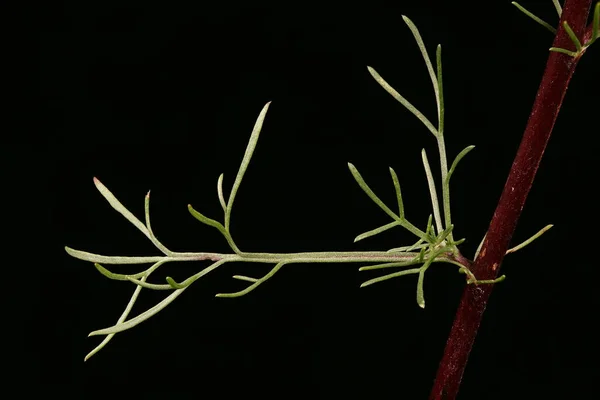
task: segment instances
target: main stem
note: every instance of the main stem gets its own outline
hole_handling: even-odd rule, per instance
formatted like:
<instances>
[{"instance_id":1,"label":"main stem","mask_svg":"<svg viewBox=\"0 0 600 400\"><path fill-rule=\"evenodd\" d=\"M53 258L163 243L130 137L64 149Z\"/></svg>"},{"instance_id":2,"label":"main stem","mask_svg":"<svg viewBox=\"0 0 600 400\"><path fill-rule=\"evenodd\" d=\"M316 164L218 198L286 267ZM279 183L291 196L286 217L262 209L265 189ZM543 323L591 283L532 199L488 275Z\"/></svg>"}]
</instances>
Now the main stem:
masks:
<instances>
[{"instance_id":1,"label":"main stem","mask_svg":"<svg viewBox=\"0 0 600 400\"><path fill-rule=\"evenodd\" d=\"M560 53L550 52L546 66L530 116L520 145L478 257L471 268L472 272L480 279L493 279L498 276L500 267L528 195L558 114L570 80L579 60ZM452 400L456 398L466 364L490 295L494 285L467 285L463 293L429 399L434 400ZM573 45L563 27L563 21L567 21L579 38L583 36L592 0L567 0L564 6L558 31L553 43L553 47L573 49Z\"/></svg>"}]
</instances>

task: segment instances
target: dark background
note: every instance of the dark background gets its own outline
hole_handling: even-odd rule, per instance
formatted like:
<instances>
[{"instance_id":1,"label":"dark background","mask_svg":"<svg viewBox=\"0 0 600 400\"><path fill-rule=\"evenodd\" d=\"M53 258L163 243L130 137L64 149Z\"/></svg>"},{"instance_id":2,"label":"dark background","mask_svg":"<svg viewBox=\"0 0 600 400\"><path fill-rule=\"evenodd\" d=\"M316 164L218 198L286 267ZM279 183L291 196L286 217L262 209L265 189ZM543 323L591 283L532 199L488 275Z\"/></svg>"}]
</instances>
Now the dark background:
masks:
<instances>
[{"instance_id":1,"label":"dark background","mask_svg":"<svg viewBox=\"0 0 600 400\"><path fill-rule=\"evenodd\" d=\"M387 217L356 185L345 164L352 161L379 196L391 206L395 198L387 166L394 166L402 184L408 218L422 228L431 210L419 151L425 146L437 174L436 145L430 133L370 77L365 66L370 65L434 122L436 101L421 55L401 15L407 15L416 23L432 56L437 43L443 44L447 147L450 160L468 144L478 147L463 160L452 181L454 235L467 238L462 252L470 258L485 232L524 129L546 61L552 35L502 0L478 9L457 2L430 1L351 2L340 6L287 2L238 4L222 2L65 1L48 3L34 11L38 52L33 79L40 108L32 119L36 127L18 139L19 160L37 171L38 229L43 238L43 259L30 261L36 285L25 298L29 331L27 347L35 355L29 367L45 392L72 398L92 398L109 393L116 398L302 398L425 399L429 393L464 283L456 268L441 263L428 271L425 287L427 307L420 310L415 301L416 276L409 276L359 290L360 283L378 274L357 271L357 264L290 265L250 295L236 299L215 299L214 293L240 290L245 284L230 278L234 274L260 275L269 271L267 265L229 264L197 282L164 311L130 331L117 335L105 349L84 364L83 357L101 340L88 332L115 324L134 286L104 278L88 263L66 256L63 245L106 255L158 255L148 240L109 206L92 185L96 175L137 217L143 217L143 196L151 188L153 229L164 244L176 251L229 251L219 232L195 221L186 210L188 202L209 217L220 218L215 181L223 171L228 194L256 117L267 100L272 102L257 149L234 206L232 228L237 244L245 251L283 252L341 250L384 250L414 241L400 228L353 245L355 235L388 222ZM507 258L502 268L508 279L495 288L465 374L460 399L544 398L592 398L599 375L598 313L595 196L590 192L598 178L596 149L588 143L600 132L593 120L597 105L598 49L592 47L578 67L514 239L515 244L550 222L556 226L537 243ZM203 267L199 264L168 264L152 280L160 283L167 274L181 280ZM557 20L551 1L523 1L524 5L554 24ZM143 291L133 311L136 315L157 303L166 293Z\"/></svg>"}]
</instances>

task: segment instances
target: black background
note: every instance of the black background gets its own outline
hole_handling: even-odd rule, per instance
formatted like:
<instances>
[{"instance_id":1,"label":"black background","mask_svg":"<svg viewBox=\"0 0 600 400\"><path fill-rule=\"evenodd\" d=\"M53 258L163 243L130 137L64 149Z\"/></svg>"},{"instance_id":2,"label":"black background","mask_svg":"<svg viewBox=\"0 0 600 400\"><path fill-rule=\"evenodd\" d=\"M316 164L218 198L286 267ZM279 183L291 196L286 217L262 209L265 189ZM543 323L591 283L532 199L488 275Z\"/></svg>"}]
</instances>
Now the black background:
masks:
<instances>
[{"instance_id":1,"label":"black background","mask_svg":"<svg viewBox=\"0 0 600 400\"><path fill-rule=\"evenodd\" d=\"M115 323L133 290L132 284L104 279L91 264L66 256L63 245L106 255L158 255L143 235L109 207L91 182L95 175L138 217L143 217L143 196L151 188L153 227L160 240L175 251L229 251L219 232L194 220L185 209L188 202L209 217L221 218L215 180L224 171L226 194L230 189L257 114L267 101L272 101L262 134L234 207L232 229L237 244L245 251L283 252L341 250L384 250L414 241L400 228L353 245L354 236L389 221L358 187L347 170L347 161L354 163L374 190L390 205L395 201L388 166L399 172L408 219L423 227L431 208L419 152L425 146L437 173L436 143L430 133L370 77L365 66L370 65L433 121L436 110L433 92L421 55L400 15L407 15L416 23L432 56L437 42L443 45L447 148L450 159L468 144L478 147L463 160L452 181L454 235L467 238L462 252L471 257L487 227L521 137L544 67L552 36L505 1L494 1L482 8L450 1L349 2L342 6L289 2L235 4L223 2L68 1L47 3L36 11L37 58L34 78L41 107L33 129L19 141L23 161L38 170L38 232L43 234L43 258L30 262L38 282L26 297L28 322L33 324L27 346L35 355L31 365L44 391L74 398L92 398L108 393L117 398L316 398L425 399L429 393L465 280L453 267L441 264L429 269L425 285L427 307L422 311L415 302L416 277L410 276L359 290L360 283L378 274L357 271L358 264L289 266L247 297L216 300L214 293L240 290L245 284L230 278L235 273L258 276L268 271L267 265L229 264L199 281L161 313L132 330L116 336L107 347L84 364L83 357L101 340L86 333ZM502 268L508 279L495 288L465 374L460 399L540 398L559 395L568 398L592 398L599 375L598 313L595 197L590 191L598 180L596 150L589 143L600 132L593 120L597 105L598 49L591 48L578 67L514 239L515 244L550 222L556 226L537 243L507 258ZM168 275L180 280L196 272L201 264L169 264L153 277L159 283ZM558 21L550 1L523 1L524 5L554 24ZM156 304L166 293L144 291L134 309L134 315ZM112 267L133 272L136 267Z\"/></svg>"}]
</instances>

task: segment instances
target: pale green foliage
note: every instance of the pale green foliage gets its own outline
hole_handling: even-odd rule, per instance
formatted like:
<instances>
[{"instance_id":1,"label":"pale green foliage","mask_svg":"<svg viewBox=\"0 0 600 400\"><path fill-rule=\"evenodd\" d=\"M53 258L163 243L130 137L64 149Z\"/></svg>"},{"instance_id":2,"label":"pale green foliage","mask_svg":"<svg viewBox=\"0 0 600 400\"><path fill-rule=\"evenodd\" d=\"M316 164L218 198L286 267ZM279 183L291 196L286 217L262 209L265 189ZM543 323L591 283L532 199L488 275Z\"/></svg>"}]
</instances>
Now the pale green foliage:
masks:
<instances>
[{"instance_id":1,"label":"pale green foliage","mask_svg":"<svg viewBox=\"0 0 600 400\"><path fill-rule=\"evenodd\" d=\"M237 280L251 283L245 289L231 293L218 293L217 297L238 297L249 293L270 279L285 265L301 263L351 263L376 264L363 266L358 270L363 271L420 266L395 272L365 281L360 287L367 286L404 275L417 275L416 300L420 307L425 307L424 284L425 273L432 264L442 262L456 265L466 275L468 284L491 284L503 280L504 276L494 280L479 281L469 269L471 262L460 254L458 247L464 240L453 240L454 226L451 221L450 206L450 179L462 158L475 147L468 146L456 156L448 171L444 137L444 108L441 55L441 46L437 46L435 71L418 30L411 20L402 16L414 37L425 62L433 85L437 108L437 128L425 116L386 82L373 68L368 67L369 72L382 87L420 120L436 139L440 161L442 189L442 208L440 206L432 172L424 148L421 153L431 199L432 211L424 230L420 229L408 220L405 213L399 179L393 168L389 168L396 196L397 212L393 211L371 189L353 164L348 163L351 174L367 196L391 218L391 222L357 236L355 241L366 239L395 227L403 227L419 239L412 245L396 247L387 251L344 252L266 253L243 252L235 243L230 229L233 204L257 144L270 103L264 106L256 121L228 199L223 191L224 175L219 175L217 182L217 196L223 212L223 223L204 215L188 205L189 212L202 223L217 229L230 246L232 253L227 254L204 252L173 252L161 243L152 231L150 220L150 192L145 196L145 222L141 221L120 202L98 179L94 178L96 188L112 207L143 233L163 255L138 257L98 255L66 247L66 251L73 257L92 262L100 273L110 279L134 283L135 290L124 312L113 326L91 332L89 336L106 335L103 341L86 356L86 360L105 346L117 333L130 329L161 311L185 291L192 283L228 262L249 262L270 264L274 265L267 274L259 278L237 275L232 276ZM180 283L169 277L162 284L147 282L150 275L165 263L182 261L209 261L213 262ZM172 292L167 297L153 307L132 318L127 319L142 288ZM152 264L149 268L134 274L124 274L114 273L100 264ZM547 227L526 242L510 250L515 251L528 244L543 233Z\"/></svg>"},{"instance_id":2,"label":"pale green foliage","mask_svg":"<svg viewBox=\"0 0 600 400\"><path fill-rule=\"evenodd\" d=\"M574 51L562 48L552 47L548 50L565 54L575 58L581 57L588 47L596 41L600 34L600 2L598 2L594 8L592 27L592 37L583 44L570 27L567 21L563 21L563 27L576 48L576 51ZM556 34L557 29L532 13L516 2L511 3L526 15L550 31L551 33ZM560 18L562 14L562 8L558 1L559 0L553 0L553 2L559 17Z\"/></svg>"}]
</instances>

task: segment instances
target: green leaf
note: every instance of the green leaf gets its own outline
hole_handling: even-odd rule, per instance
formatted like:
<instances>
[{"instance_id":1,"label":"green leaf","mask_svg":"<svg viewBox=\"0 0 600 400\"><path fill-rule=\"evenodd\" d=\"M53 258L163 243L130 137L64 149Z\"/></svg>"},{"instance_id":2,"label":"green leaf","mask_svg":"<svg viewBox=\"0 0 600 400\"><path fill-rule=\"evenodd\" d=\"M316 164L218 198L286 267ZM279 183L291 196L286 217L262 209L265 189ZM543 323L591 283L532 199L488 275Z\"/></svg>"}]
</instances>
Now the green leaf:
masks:
<instances>
[{"instance_id":1,"label":"green leaf","mask_svg":"<svg viewBox=\"0 0 600 400\"><path fill-rule=\"evenodd\" d=\"M149 283L142 280L136 279L131 277L127 277L127 278L130 282L140 286L147 289L156 290L171 290L174 288L169 284L159 284Z\"/></svg>"},{"instance_id":2,"label":"green leaf","mask_svg":"<svg viewBox=\"0 0 600 400\"><path fill-rule=\"evenodd\" d=\"M543 26L547 29L554 34L557 32L555 28L523 7L518 3L513 1L511 4L512 4L518 8L519 10L532 19L536 22ZM556 7L556 2L555 5Z\"/></svg>"},{"instance_id":3,"label":"green leaf","mask_svg":"<svg viewBox=\"0 0 600 400\"><path fill-rule=\"evenodd\" d=\"M553 3L559 17L561 17L562 13L562 8L559 2L559 0L553 0Z\"/></svg>"},{"instance_id":4,"label":"green leaf","mask_svg":"<svg viewBox=\"0 0 600 400\"><path fill-rule=\"evenodd\" d=\"M418 304L421 308L425 308L424 289L424 276L425 270L424 268L420 268L419 273L417 287L417 296L416 294Z\"/></svg>"},{"instance_id":5,"label":"green leaf","mask_svg":"<svg viewBox=\"0 0 600 400\"><path fill-rule=\"evenodd\" d=\"M566 49L554 47L549 48L549 51L556 52L568 55L572 57L575 57L579 54L576 52L574 52Z\"/></svg>"},{"instance_id":6,"label":"green leaf","mask_svg":"<svg viewBox=\"0 0 600 400\"><path fill-rule=\"evenodd\" d=\"M429 130L433 135L437 137L438 132L431 122L415 107L386 82L372 67L368 66L368 70L375 80L391 95L398 101L408 110L416 116Z\"/></svg>"},{"instance_id":7,"label":"green leaf","mask_svg":"<svg viewBox=\"0 0 600 400\"><path fill-rule=\"evenodd\" d=\"M449 171L446 177L446 184L449 184L450 180L450 179L456 168L459 162L471 151L476 147L473 145L469 145L471 146L468 146L464 149L458 154L453 162Z\"/></svg>"},{"instance_id":8,"label":"green leaf","mask_svg":"<svg viewBox=\"0 0 600 400\"><path fill-rule=\"evenodd\" d=\"M234 182L226 209L225 222L225 229L229 232L230 225L231 213L235 198L240 186L244 175L247 169L258 141L265 117L271 102L267 102L261 111L256 121L251 135L236 177Z\"/></svg>"},{"instance_id":9,"label":"green leaf","mask_svg":"<svg viewBox=\"0 0 600 400\"><path fill-rule=\"evenodd\" d=\"M433 177L426 153L425 149L422 149L422 159L425 170L431 198L433 211L434 216L438 233L443 232L443 227L440 213L440 209L437 194Z\"/></svg>"},{"instance_id":10,"label":"green leaf","mask_svg":"<svg viewBox=\"0 0 600 400\"><path fill-rule=\"evenodd\" d=\"M390 174L391 174L396 194L399 211L399 216L401 219L405 218L403 202L400 185L399 182L397 175L392 167L389 167Z\"/></svg>"},{"instance_id":11,"label":"green leaf","mask_svg":"<svg viewBox=\"0 0 600 400\"><path fill-rule=\"evenodd\" d=\"M553 226L554 225L551 224L547 225L535 234L520 244L506 251L505 255L516 252L517 251L525 247L531 243L542 235L547 231L553 227Z\"/></svg>"},{"instance_id":12,"label":"green leaf","mask_svg":"<svg viewBox=\"0 0 600 400\"><path fill-rule=\"evenodd\" d=\"M444 106L443 83L442 67L441 54L441 45L438 44L436 51L437 77L437 85L438 89L436 93L438 104L439 111L438 122L438 130L439 136L444 136L444 130L445 110Z\"/></svg>"},{"instance_id":13,"label":"green leaf","mask_svg":"<svg viewBox=\"0 0 600 400\"><path fill-rule=\"evenodd\" d=\"M219 201L224 212L225 214L227 211L227 207L223 192L223 181L224 175L223 173L219 176L217 184L218 195Z\"/></svg>"},{"instance_id":14,"label":"green leaf","mask_svg":"<svg viewBox=\"0 0 600 400\"><path fill-rule=\"evenodd\" d=\"M364 233L357 236L354 240L355 243L366 238L373 236L390 229L394 227L401 225L398 221L394 221L378 228L369 231Z\"/></svg>"},{"instance_id":15,"label":"green leaf","mask_svg":"<svg viewBox=\"0 0 600 400\"><path fill-rule=\"evenodd\" d=\"M387 280L406 275L415 274L419 273L420 269L421 268L414 268L416 269L412 269L401 271L376 278L367 281L360 285L361 288L377 283Z\"/></svg>"},{"instance_id":16,"label":"green leaf","mask_svg":"<svg viewBox=\"0 0 600 400\"><path fill-rule=\"evenodd\" d=\"M378 197L365 182L361 175L352 163L348 163L348 166L353 176L363 191L385 212L392 218L395 220L400 220L399 216L392 212Z\"/></svg>"},{"instance_id":17,"label":"green leaf","mask_svg":"<svg viewBox=\"0 0 600 400\"><path fill-rule=\"evenodd\" d=\"M195 210L192 206L188 204L188 209L191 214L197 219L201 222L207 225L214 227L223 235L234 252L240 254L241 252L233 240L227 229L220 223L217 221L207 217Z\"/></svg>"},{"instance_id":18,"label":"green leaf","mask_svg":"<svg viewBox=\"0 0 600 400\"><path fill-rule=\"evenodd\" d=\"M435 251L427 260L423 266L419 270L419 276L417 286L417 296L416 294L418 304L421 308L425 308L424 289L424 275L426 271L431 265L439 255L446 251L447 251L447 247L444 247Z\"/></svg>"},{"instance_id":19,"label":"green leaf","mask_svg":"<svg viewBox=\"0 0 600 400\"><path fill-rule=\"evenodd\" d=\"M395 252L407 252L420 249L429 246L429 243L421 244L425 241L423 239L419 239L415 244L409 246L405 246L394 248L386 251L391 253Z\"/></svg>"},{"instance_id":20,"label":"green leaf","mask_svg":"<svg viewBox=\"0 0 600 400\"><path fill-rule=\"evenodd\" d=\"M567 21L563 21L563 26L568 35L575 46L578 54L582 51L582 45L576 34L574 32L569 25Z\"/></svg>"},{"instance_id":21,"label":"green leaf","mask_svg":"<svg viewBox=\"0 0 600 400\"><path fill-rule=\"evenodd\" d=\"M121 324L125 321L132 309L140 293L142 288L141 286L137 286L134 291L124 311L118 319L117 324ZM113 333L107 335L102 342L86 355L84 359L84 362L100 351L103 348L111 341L115 334ZM146 280L149 273L147 275L142 277L142 280Z\"/></svg>"},{"instance_id":22,"label":"green leaf","mask_svg":"<svg viewBox=\"0 0 600 400\"><path fill-rule=\"evenodd\" d=\"M172 277L168 276L166 277L166 281L167 281L169 286L174 289L182 289L186 287L186 286L180 284L175 281Z\"/></svg>"},{"instance_id":23,"label":"green leaf","mask_svg":"<svg viewBox=\"0 0 600 400\"><path fill-rule=\"evenodd\" d=\"M489 280L470 280L466 283L470 284L474 284L478 285L485 284L492 284L499 283L505 280L507 276L503 275L495 279Z\"/></svg>"},{"instance_id":24,"label":"green leaf","mask_svg":"<svg viewBox=\"0 0 600 400\"><path fill-rule=\"evenodd\" d=\"M135 274L128 274L130 275L123 274L119 274L113 273L98 263L94 263L95 268L103 275L110 279L114 280L127 281L131 278L138 279L143 277L146 273L145 271Z\"/></svg>"},{"instance_id":25,"label":"green leaf","mask_svg":"<svg viewBox=\"0 0 600 400\"><path fill-rule=\"evenodd\" d=\"M101 194L109 203L111 207L121 214L131 223L150 239L150 234L148 230L144 224L128 210L124 207L120 201L103 185L95 176L93 179L95 185L97 189Z\"/></svg>"},{"instance_id":26,"label":"green leaf","mask_svg":"<svg viewBox=\"0 0 600 400\"><path fill-rule=\"evenodd\" d=\"M81 260L105 264L140 264L156 262L165 260L164 256L131 257L123 256L105 256L96 254L73 249L69 247L65 246L66 252L73 257Z\"/></svg>"},{"instance_id":27,"label":"green leaf","mask_svg":"<svg viewBox=\"0 0 600 400\"><path fill-rule=\"evenodd\" d=\"M217 261L195 274L189 277L181 283L178 283L170 277L167 277L166 279L170 288L179 289L187 288L189 286L197 280L212 271L229 261L229 260L222 259L222 260ZM159 286L164 286L162 285L156 285Z\"/></svg>"},{"instance_id":28,"label":"green leaf","mask_svg":"<svg viewBox=\"0 0 600 400\"><path fill-rule=\"evenodd\" d=\"M153 232L151 227L150 216L150 190L145 197L145 220L147 231L148 229L149 238L154 245L162 252L166 255L170 255L173 253L169 249L164 246L156 237Z\"/></svg>"},{"instance_id":29,"label":"green leaf","mask_svg":"<svg viewBox=\"0 0 600 400\"><path fill-rule=\"evenodd\" d=\"M386 263L368 266L361 267L360 266L359 271L366 271L380 269L389 268L402 267L411 266L416 264L420 262L416 259L413 260L405 262L396 262Z\"/></svg>"},{"instance_id":30,"label":"green leaf","mask_svg":"<svg viewBox=\"0 0 600 400\"><path fill-rule=\"evenodd\" d=\"M258 282L259 279L245 276L239 275L234 275L233 278L236 279L253 283Z\"/></svg>"},{"instance_id":31,"label":"green leaf","mask_svg":"<svg viewBox=\"0 0 600 400\"><path fill-rule=\"evenodd\" d=\"M155 315L175 300L180 295L186 290L184 289L179 289L170 294L169 296L153 307L137 316L125 322L120 322L113 326L91 332L88 336L107 335L121 332L132 328L145 321Z\"/></svg>"},{"instance_id":32,"label":"green leaf","mask_svg":"<svg viewBox=\"0 0 600 400\"><path fill-rule=\"evenodd\" d=\"M188 205L188 210L194 218L207 225L217 228L222 234L227 235L227 231L226 231L224 226L219 222L213 219L207 217L202 214L194 209L189 203Z\"/></svg>"},{"instance_id":33,"label":"green leaf","mask_svg":"<svg viewBox=\"0 0 600 400\"><path fill-rule=\"evenodd\" d=\"M428 241L431 243L435 242L434 241L435 233L433 230L433 225L432 227L433 220L433 216L431 213L428 218L428 221L426 227L426 231L425 231L428 237Z\"/></svg>"},{"instance_id":34,"label":"green leaf","mask_svg":"<svg viewBox=\"0 0 600 400\"><path fill-rule=\"evenodd\" d=\"M225 298L232 298L239 297L245 295L249 293L255 289L260 285L265 282L269 279L282 267L287 263L285 262L278 262L273 268L270 272L263 277L257 280L251 285L245 289L237 292L231 293L220 293L216 294L216 297ZM235 279L240 279L239 276ZM246 280L253 278L243 279Z\"/></svg>"},{"instance_id":35,"label":"green leaf","mask_svg":"<svg viewBox=\"0 0 600 400\"><path fill-rule=\"evenodd\" d=\"M436 239L436 241L438 244L443 242L453 230L454 226L452 224L446 228Z\"/></svg>"},{"instance_id":36,"label":"green leaf","mask_svg":"<svg viewBox=\"0 0 600 400\"><path fill-rule=\"evenodd\" d=\"M440 101L441 97L439 91L438 79L436 78L430 58L425 48L425 46L421 36L416 26L409 18L404 15L401 16L411 31L416 41L423 58L426 64L427 69L434 88L435 96L437 103L438 117L440 116L441 110L441 106Z\"/></svg>"}]
</instances>

